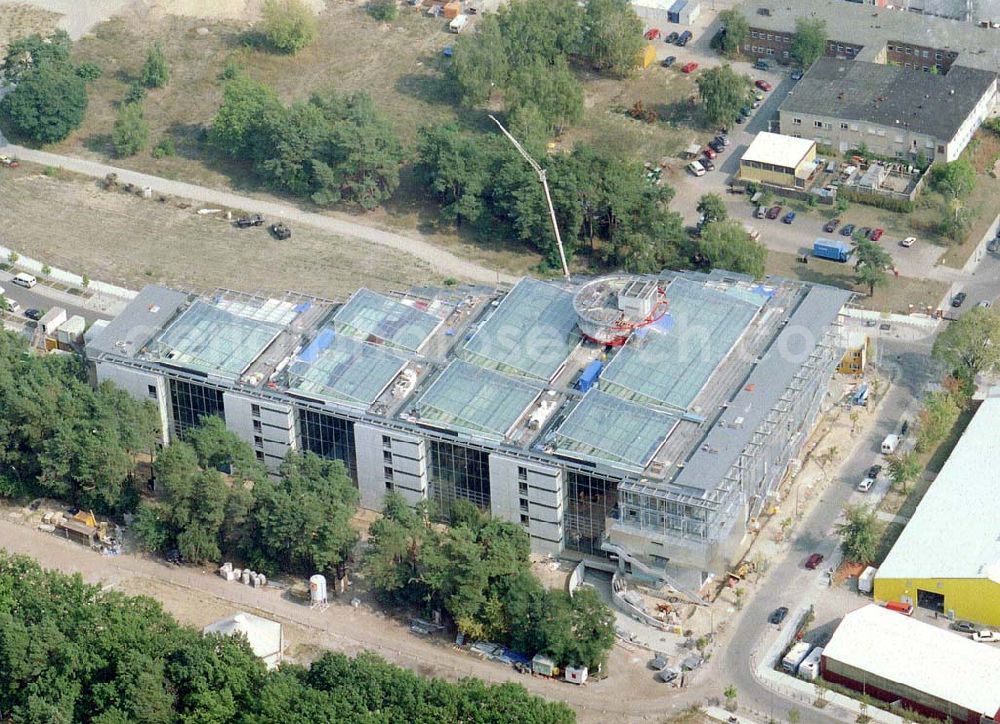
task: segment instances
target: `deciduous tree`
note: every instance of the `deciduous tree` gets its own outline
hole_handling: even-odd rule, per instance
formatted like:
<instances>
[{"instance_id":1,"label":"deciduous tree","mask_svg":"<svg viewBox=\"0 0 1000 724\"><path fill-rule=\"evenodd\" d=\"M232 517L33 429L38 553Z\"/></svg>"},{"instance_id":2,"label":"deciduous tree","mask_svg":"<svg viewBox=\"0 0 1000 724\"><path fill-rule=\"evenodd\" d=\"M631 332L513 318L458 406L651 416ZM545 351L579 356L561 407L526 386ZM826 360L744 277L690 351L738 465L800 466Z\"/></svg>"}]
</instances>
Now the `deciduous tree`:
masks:
<instances>
[{"instance_id":1,"label":"deciduous tree","mask_svg":"<svg viewBox=\"0 0 1000 724\"><path fill-rule=\"evenodd\" d=\"M836 530L841 539L841 546L846 558L850 561L867 565L875 560L882 531L883 525L872 508L862 505L852 505L845 506L843 513L845 522L837 524Z\"/></svg>"},{"instance_id":2,"label":"deciduous tree","mask_svg":"<svg viewBox=\"0 0 1000 724\"><path fill-rule=\"evenodd\" d=\"M765 247L751 238L749 233L740 222L731 220L711 223L702 230L699 245L702 253L712 267L750 275L756 278L763 278L768 251Z\"/></svg>"},{"instance_id":3,"label":"deciduous tree","mask_svg":"<svg viewBox=\"0 0 1000 724\"><path fill-rule=\"evenodd\" d=\"M140 103L126 103L121 106L113 128L112 143L117 157L126 157L134 155L142 150L148 143L149 129L144 117L143 108Z\"/></svg>"},{"instance_id":4,"label":"deciduous tree","mask_svg":"<svg viewBox=\"0 0 1000 724\"><path fill-rule=\"evenodd\" d=\"M789 54L807 70L815 61L825 53L827 42L827 31L825 21L820 19L796 18L796 28Z\"/></svg>"},{"instance_id":5,"label":"deciduous tree","mask_svg":"<svg viewBox=\"0 0 1000 724\"><path fill-rule=\"evenodd\" d=\"M310 8L301 0L265 0L262 10L262 18L259 29L269 46L281 53L295 54L313 41L317 31L315 18Z\"/></svg>"},{"instance_id":6,"label":"deciduous tree","mask_svg":"<svg viewBox=\"0 0 1000 724\"><path fill-rule=\"evenodd\" d=\"M710 68L701 73L696 80L704 109L710 123L730 126L739 114L741 108L747 104L750 82L748 77L735 72L729 64Z\"/></svg>"},{"instance_id":7,"label":"deciduous tree","mask_svg":"<svg viewBox=\"0 0 1000 724\"><path fill-rule=\"evenodd\" d=\"M160 88L166 86L169 80L169 68L167 63L166 56L160 43L156 43L148 52L142 72L142 82L148 88Z\"/></svg>"},{"instance_id":8,"label":"deciduous tree","mask_svg":"<svg viewBox=\"0 0 1000 724\"><path fill-rule=\"evenodd\" d=\"M880 246L875 242L863 237L857 237L854 242L855 266L857 283L866 285L869 289L869 296L873 296L875 287L885 285L888 281L887 271L893 263L892 257Z\"/></svg>"},{"instance_id":9,"label":"deciduous tree","mask_svg":"<svg viewBox=\"0 0 1000 724\"><path fill-rule=\"evenodd\" d=\"M933 348L933 356L946 364L962 378L971 380L981 372L992 372L1000 368L1000 314L992 308L988 309L977 307L970 310L955 321L951 322L936 339Z\"/></svg>"},{"instance_id":10,"label":"deciduous tree","mask_svg":"<svg viewBox=\"0 0 1000 724\"><path fill-rule=\"evenodd\" d=\"M642 34L643 24L630 4L625 0L589 0L583 12L583 23L586 30L581 36L581 51L593 66L611 75L622 77L626 76L634 70L644 45Z\"/></svg>"},{"instance_id":11,"label":"deciduous tree","mask_svg":"<svg viewBox=\"0 0 1000 724\"><path fill-rule=\"evenodd\" d=\"M731 58L739 54L745 42L750 36L749 24L745 17L739 9L734 8L721 11L718 16L723 32L720 40L722 53Z\"/></svg>"},{"instance_id":12,"label":"deciduous tree","mask_svg":"<svg viewBox=\"0 0 1000 724\"><path fill-rule=\"evenodd\" d=\"M85 81L76 74L72 65L67 62L52 61L43 63L23 72L16 87L0 101L0 118L10 131L39 143L53 143L63 140L82 123L88 100Z\"/></svg>"}]
</instances>

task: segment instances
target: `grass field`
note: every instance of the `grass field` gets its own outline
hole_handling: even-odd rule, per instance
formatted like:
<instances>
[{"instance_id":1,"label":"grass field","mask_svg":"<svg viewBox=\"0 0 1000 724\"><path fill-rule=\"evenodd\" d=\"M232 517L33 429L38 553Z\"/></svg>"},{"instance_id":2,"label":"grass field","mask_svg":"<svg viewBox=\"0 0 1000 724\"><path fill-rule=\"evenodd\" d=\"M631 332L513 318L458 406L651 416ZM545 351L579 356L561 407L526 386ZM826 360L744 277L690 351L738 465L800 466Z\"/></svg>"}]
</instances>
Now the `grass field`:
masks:
<instances>
[{"instance_id":1,"label":"grass field","mask_svg":"<svg viewBox=\"0 0 1000 724\"><path fill-rule=\"evenodd\" d=\"M36 7L28 3L15 3L11 4L0 4L0 53L3 53L11 41L25 37L34 33L49 34L55 30L59 14Z\"/></svg>"},{"instance_id":2,"label":"grass field","mask_svg":"<svg viewBox=\"0 0 1000 724\"><path fill-rule=\"evenodd\" d=\"M890 274L888 282L885 286L876 289L873 297L867 295L868 289L854 284L853 267L809 258L811 263L803 264L797 261L795 255L781 252L769 251L766 266L767 274L845 288L858 292L854 302L863 308L890 313L908 313L911 303L918 311L929 305L936 307L946 293L948 286L942 282L904 277L894 277Z\"/></svg>"}]
</instances>

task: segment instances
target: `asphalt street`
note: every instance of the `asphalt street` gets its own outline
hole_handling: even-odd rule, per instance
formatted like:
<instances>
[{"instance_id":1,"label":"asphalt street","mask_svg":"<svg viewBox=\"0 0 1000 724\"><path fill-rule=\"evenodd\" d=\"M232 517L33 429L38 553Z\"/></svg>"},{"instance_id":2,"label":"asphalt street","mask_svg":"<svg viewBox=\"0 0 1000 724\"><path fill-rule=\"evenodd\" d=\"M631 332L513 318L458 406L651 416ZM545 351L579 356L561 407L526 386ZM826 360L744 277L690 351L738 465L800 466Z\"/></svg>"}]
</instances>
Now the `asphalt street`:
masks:
<instances>
[{"instance_id":1,"label":"asphalt street","mask_svg":"<svg viewBox=\"0 0 1000 724\"><path fill-rule=\"evenodd\" d=\"M13 276L11 273L0 271L0 285L4 290L3 296L15 301L20 305L19 316L23 316L25 310L33 308L44 312L54 306L65 308L68 316L79 315L85 318L89 324L98 319L111 319L112 315L100 312L83 305L83 300L78 304L71 303L66 297L67 295L40 283L30 289L14 284L11 280Z\"/></svg>"}]
</instances>

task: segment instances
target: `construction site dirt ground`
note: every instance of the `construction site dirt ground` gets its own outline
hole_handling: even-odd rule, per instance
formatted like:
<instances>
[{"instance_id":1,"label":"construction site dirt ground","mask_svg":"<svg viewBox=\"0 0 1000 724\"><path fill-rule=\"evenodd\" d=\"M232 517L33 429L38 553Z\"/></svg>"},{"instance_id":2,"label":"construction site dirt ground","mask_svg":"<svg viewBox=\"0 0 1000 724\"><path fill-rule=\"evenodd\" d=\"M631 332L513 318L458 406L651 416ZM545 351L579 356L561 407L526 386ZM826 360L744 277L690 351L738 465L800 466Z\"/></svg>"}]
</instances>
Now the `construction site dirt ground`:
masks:
<instances>
[{"instance_id":1,"label":"construction site dirt ground","mask_svg":"<svg viewBox=\"0 0 1000 724\"><path fill-rule=\"evenodd\" d=\"M60 268L136 289L153 282L202 289L225 287L242 290L279 292L294 290L326 297L341 297L364 285L379 290L404 289L415 283L433 283L443 281L428 265L414 257L356 239L342 237L302 225L294 227L292 240L277 242L264 227L237 229L218 214L198 215L198 205L178 209L179 198L163 202L100 189L94 181L64 174L50 176L27 167L0 171L0 243Z\"/></svg>"}]
</instances>

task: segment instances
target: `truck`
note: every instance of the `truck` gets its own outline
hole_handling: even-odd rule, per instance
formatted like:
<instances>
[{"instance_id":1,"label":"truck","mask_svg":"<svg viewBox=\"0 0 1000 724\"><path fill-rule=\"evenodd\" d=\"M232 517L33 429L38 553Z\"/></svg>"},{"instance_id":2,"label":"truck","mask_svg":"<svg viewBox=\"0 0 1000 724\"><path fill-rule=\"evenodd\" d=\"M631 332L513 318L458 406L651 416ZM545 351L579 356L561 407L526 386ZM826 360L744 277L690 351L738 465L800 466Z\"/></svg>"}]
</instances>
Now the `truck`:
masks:
<instances>
[{"instance_id":1,"label":"truck","mask_svg":"<svg viewBox=\"0 0 1000 724\"><path fill-rule=\"evenodd\" d=\"M794 644L782 659L782 668L787 674L795 675L800 665L806 658L809 654L812 647L808 642L801 641Z\"/></svg>"},{"instance_id":2,"label":"truck","mask_svg":"<svg viewBox=\"0 0 1000 724\"><path fill-rule=\"evenodd\" d=\"M898 445L900 439L898 434L890 434L886 436L881 445L881 453L888 455L894 453Z\"/></svg>"},{"instance_id":3,"label":"truck","mask_svg":"<svg viewBox=\"0 0 1000 724\"><path fill-rule=\"evenodd\" d=\"M878 569L869 565L859 576L858 581L858 592L871 595L873 589L873 582Z\"/></svg>"},{"instance_id":4,"label":"truck","mask_svg":"<svg viewBox=\"0 0 1000 724\"><path fill-rule=\"evenodd\" d=\"M818 677L820 673L820 661L824 650L821 646L813 649L799 665L797 674L798 678L808 681L815 681Z\"/></svg>"},{"instance_id":5,"label":"truck","mask_svg":"<svg viewBox=\"0 0 1000 724\"><path fill-rule=\"evenodd\" d=\"M813 250L813 255L818 258L831 260L843 263L848 261L851 255L852 251L850 244L844 241L819 238L814 241Z\"/></svg>"},{"instance_id":6,"label":"truck","mask_svg":"<svg viewBox=\"0 0 1000 724\"><path fill-rule=\"evenodd\" d=\"M603 361L596 359L588 363L582 372L575 386L579 390L585 393L591 389L599 377L603 367Z\"/></svg>"}]
</instances>

